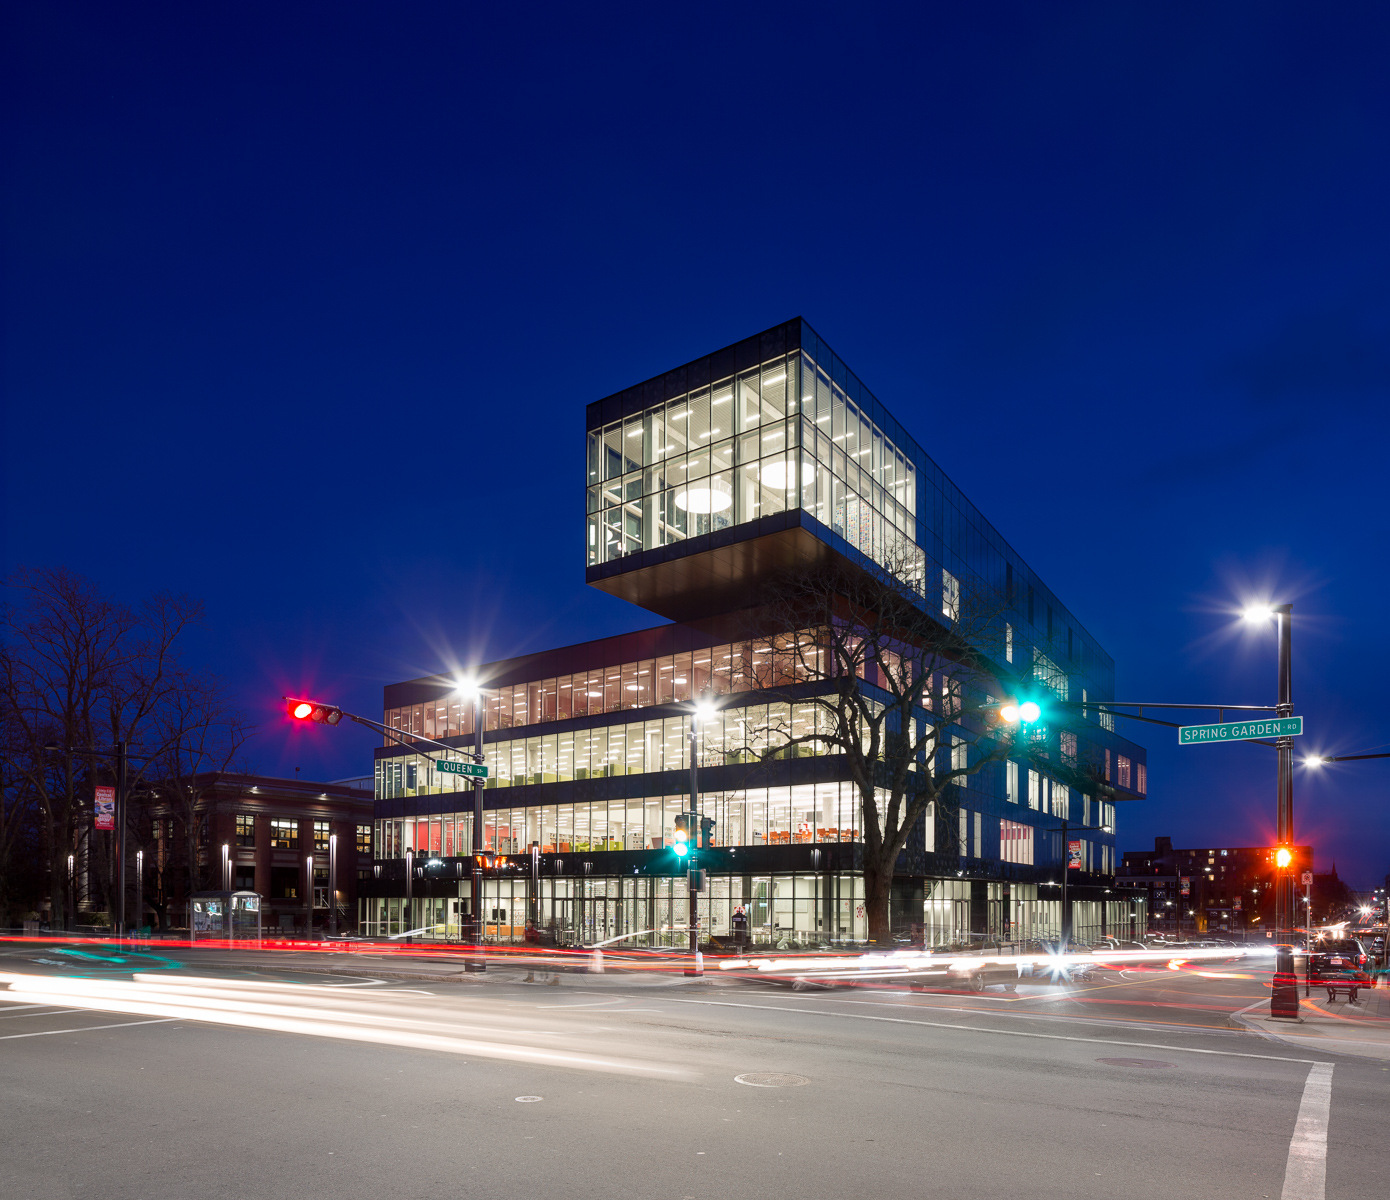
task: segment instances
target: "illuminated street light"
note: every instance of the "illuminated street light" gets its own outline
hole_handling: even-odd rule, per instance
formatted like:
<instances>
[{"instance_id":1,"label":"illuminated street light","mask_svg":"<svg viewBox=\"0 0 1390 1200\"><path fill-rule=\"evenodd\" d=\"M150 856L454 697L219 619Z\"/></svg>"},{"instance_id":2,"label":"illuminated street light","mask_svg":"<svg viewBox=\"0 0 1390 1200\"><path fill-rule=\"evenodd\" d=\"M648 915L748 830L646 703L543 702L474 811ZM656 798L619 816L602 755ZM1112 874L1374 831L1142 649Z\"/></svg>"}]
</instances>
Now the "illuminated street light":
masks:
<instances>
[{"instance_id":1,"label":"illuminated street light","mask_svg":"<svg viewBox=\"0 0 1390 1200\"><path fill-rule=\"evenodd\" d=\"M1256 624L1264 622L1275 615L1275 610L1269 605L1265 603L1258 603L1246 607L1241 614L1246 623Z\"/></svg>"},{"instance_id":2,"label":"illuminated street light","mask_svg":"<svg viewBox=\"0 0 1390 1200\"><path fill-rule=\"evenodd\" d=\"M1280 847L1276 852L1275 858L1277 866L1281 868L1287 868L1292 860L1292 856L1290 850L1285 847Z\"/></svg>"}]
</instances>

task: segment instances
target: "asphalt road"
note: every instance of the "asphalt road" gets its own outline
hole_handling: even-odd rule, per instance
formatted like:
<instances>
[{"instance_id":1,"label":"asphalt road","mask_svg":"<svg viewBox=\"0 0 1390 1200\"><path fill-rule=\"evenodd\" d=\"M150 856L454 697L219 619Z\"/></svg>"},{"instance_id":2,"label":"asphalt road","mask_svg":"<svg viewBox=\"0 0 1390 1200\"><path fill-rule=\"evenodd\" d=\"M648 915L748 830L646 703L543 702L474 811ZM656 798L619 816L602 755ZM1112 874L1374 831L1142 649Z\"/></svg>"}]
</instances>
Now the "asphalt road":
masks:
<instances>
[{"instance_id":1,"label":"asphalt road","mask_svg":"<svg viewBox=\"0 0 1390 1200\"><path fill-rule=\"evenodd\" d=\"M1390 1069L1378 1061L1310 1052L1233 1028L1229 1014L1268 994L1268 975L1236 970L1113 972L1082 986L1027 985L1016 992L920 994L890 988L800 992L725 978L622 974L545 976L497 969L453 983L325 973L321 958L204 952L141 957L12 946L0 953L0 1144L0 1194L8 1200L57 1197L674 1197L1064 1197L1379 1198L1390 1192L1386 1124ZM373 961L354 956L353 971L371 971Z\"/></svg>"}]
</instances>

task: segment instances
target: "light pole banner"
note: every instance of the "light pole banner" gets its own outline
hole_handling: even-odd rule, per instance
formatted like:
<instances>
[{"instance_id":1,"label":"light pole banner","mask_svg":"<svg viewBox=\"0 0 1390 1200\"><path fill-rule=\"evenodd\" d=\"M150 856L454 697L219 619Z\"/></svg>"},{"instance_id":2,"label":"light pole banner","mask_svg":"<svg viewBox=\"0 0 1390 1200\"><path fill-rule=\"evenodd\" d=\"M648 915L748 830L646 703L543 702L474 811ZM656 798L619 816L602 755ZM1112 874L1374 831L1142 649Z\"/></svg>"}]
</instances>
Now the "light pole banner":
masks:
<instances>
[{"instance_id":1,"label":"light pole banner","mask_svg":"<svg viewBox=\"0 0 1390 1200\"><path fill-rule=\"evenodd\" d=\"M1083 863L1082 844L1080 840L1069 840L1068 845L1068 868L1081 870Z\"/></svg>"},{"instance_id":2,"label":"light pole banner","mask_svg":"<svg viewBox=\"0 0 1390 1200\"><path fill-rule=\"evenodd\" d=\"M97 786L95 790L95 830L114 830L115 788L108 786Z\"/></svg>"}]
</instances>

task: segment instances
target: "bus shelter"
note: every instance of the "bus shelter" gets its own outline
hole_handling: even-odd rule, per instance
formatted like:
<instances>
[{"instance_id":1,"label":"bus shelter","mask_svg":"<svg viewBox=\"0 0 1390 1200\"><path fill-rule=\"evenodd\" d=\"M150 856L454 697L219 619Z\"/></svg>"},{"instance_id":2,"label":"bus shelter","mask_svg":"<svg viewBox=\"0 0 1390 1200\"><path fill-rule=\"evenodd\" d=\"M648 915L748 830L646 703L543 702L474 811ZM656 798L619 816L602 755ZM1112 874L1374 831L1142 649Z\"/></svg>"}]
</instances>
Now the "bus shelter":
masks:
<instances>
[{"instance_id":1,"label":"bus shelter","mask_svg":"<svg viewBox=\"0 0 1390 1200\"><path fill-rule=\"evenodd\" d=\"M262 908L260 895L253 891L207 891L194 893L190 901L190 940L195 941L202 939L224 941L260 941L262 934L261 918Z\"/></svg>"}]
</instances>

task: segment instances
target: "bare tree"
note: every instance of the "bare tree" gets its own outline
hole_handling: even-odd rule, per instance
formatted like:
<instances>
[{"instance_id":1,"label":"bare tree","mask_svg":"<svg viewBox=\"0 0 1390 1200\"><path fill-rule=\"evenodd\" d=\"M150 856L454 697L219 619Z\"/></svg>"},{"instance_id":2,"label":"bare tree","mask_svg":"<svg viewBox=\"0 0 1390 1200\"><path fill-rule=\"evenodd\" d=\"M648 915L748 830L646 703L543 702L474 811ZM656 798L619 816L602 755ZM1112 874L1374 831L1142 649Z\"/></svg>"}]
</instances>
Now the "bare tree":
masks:
<instances>
[{"instance_id":1,"label":"bare tree","mask_svg":"<svg viewBox=\"0 0 1390 1200\"><path fill-rule=\"evenodd\" d=\"M71 923L66 864L68 854L84 854L88 881L107 905L124 880L115 880L111 838L91 830L92 786L110 775L110 759L92 752L125 740L132 758L127 787L135 793L165 760L185 706L180 692L190 684L178 656L183 634L202 617L200 603L161 593L135 611L103 595L93 583L66 569L20 571L8 581L0 655L0 704L3 708L3 752L7 806L12 796L17 812L32 811L37 824L35 842L55 923ZM70 749L55 752L45 748L53 744Z\"/></svg>"},{"instance_id":2,"label":"bare tree","mask_svg":"<svg viewBox=\"0 0 1390 1200\"><path fill-rule=\"evenodd\" d=\"M801 703L811 703L818 713L814 731L781 730L751 750L762 758L783 756L798 743L843 756L862 811L866 911L870 941L883 942L890 937L890 893L895 870L912 831L926 819L934 820L939 853L957 854L960 789L985 767L1009 759L1036 765L1061 782L1099 793L1109 791L1090 764L1080 760L1059 718L1036 726L1001 719L1000 706L1023 686L1037 686L1031 661L1023 679L1012 671L1004 651L1007 598L969 587L945 574L939 603L923 597L921 558L909 547L899 560L890 555L882 569L825 564L790 570L772 580L749 621L772 651L748 677L762 689L782 690L795 685Z\"/></svg>"},{"instance_id":3,"label":"bare tree","mask_svg":"<svg viewBox=\"0 0 1390 1200\"><path fill-rule=\"evenodd\" d=\"M152 761L147 793L157 807L174 812L183 842L182 858L187 874L187 894L192 894L208 883L200 854L200 830L207 798L234 763L253 730L231 704L222 682L213 676L180 674L177 684L155 716L162 750Z\"/></svg>"}]
</instances>

